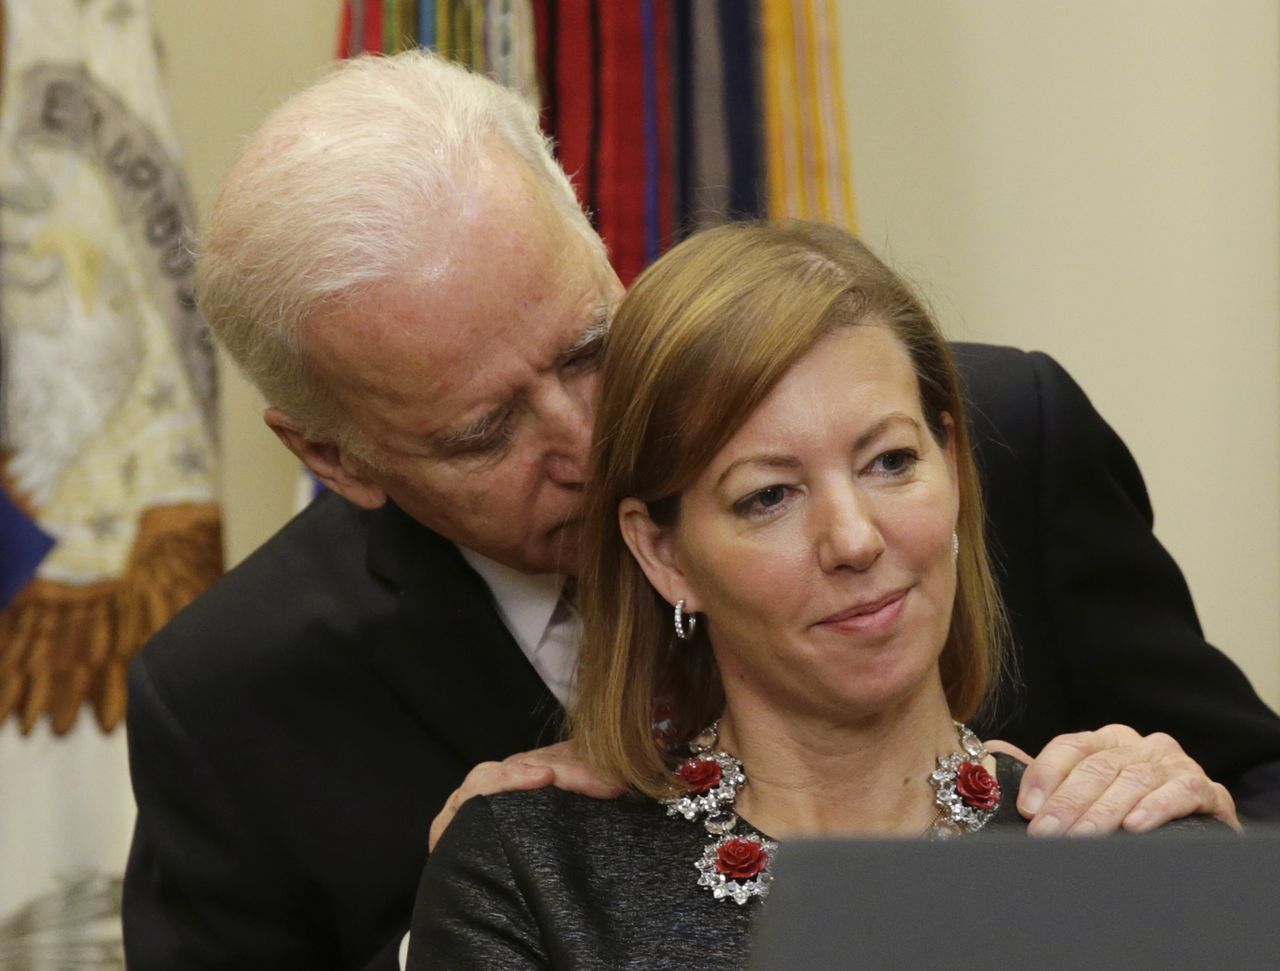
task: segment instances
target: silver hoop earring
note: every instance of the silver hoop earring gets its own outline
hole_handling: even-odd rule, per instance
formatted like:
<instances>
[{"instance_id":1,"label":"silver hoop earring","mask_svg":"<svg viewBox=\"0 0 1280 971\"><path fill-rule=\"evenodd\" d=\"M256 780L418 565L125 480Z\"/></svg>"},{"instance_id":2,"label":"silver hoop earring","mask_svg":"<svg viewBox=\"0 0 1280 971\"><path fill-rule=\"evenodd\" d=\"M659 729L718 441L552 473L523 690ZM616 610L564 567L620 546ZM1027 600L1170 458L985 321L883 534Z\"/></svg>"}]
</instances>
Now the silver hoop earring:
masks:
<instances>
[{"instance_id":1,"label":"silver hoop earring","mask_svg":"<svg viewBox=\"0 0 1280 971\"><path fill-rule=\"evenodd\" d=\"M953 529L952 548L953 558L957 558L960 550L960 543L958 533Z\"/></svg>"},{"instance_id":2,"label":"silver hoop earring","mask_svg":"<svg viewBox=\"0 0 1280 971\"><path fill-rule=\"evenodd\" d=\"M685 599L680 599L674 606L673 622L676 635L680 640L688 641L692 639L696 630L698 621L697 617L691 614L686 617L684 611Z\"/></svg>"}]
</instances>

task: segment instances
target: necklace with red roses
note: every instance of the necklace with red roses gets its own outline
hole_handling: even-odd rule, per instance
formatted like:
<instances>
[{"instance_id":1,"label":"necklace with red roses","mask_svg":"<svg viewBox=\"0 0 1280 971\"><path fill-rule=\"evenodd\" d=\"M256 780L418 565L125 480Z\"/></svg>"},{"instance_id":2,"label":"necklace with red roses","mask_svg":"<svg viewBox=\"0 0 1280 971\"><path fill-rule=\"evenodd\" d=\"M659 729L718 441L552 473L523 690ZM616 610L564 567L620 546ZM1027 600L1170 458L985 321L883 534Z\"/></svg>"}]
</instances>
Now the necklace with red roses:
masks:
<instances>
[{"instance_id":1,"label":"necklace with red roses","mask_svg":"<svg viewBox=\"0 0 1280 971\"><path fill-rule=\"evenodd\" d=\"M766 898L773 876L770 868L778 843L756 832L738 831L739 819L733 806L747 779L739 759L718 748L718 720L693 738L689 744L691 756L678 767L676 775L686 787L684 794L664 800L668 815L680 815L691 822L702 815L704 829L712 838L694 865L699 874L697 884L710 890L716 900L731 899L741 906L752 898ZM929 776L939 811L922 837L943 840L979 830L993 817L1002 800L999 783L982 764L988 753L976 735L962 723L953 722L961 749L938 758L936 768Z\"/></svg>"}]
</instances>

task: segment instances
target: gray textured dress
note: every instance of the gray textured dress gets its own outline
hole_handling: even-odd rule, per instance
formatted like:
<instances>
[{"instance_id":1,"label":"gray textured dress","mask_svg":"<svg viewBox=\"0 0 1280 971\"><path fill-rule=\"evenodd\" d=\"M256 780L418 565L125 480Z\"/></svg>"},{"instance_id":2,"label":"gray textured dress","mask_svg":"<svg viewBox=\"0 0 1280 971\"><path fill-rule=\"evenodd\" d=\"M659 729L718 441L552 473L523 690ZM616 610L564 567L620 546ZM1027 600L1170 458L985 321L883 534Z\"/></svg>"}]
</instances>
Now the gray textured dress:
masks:
<instances>
[{"instance_id":1,"label":"gray textured dress","mask_svg":"<svg viewBox=\"0 0 1280 971\"><path fill-rule=\"evenodd\" d=\"M749 929L764 902L756 899L740 906L728 899L715 900L709 890L698 886L695 865L709 839L700 822L666 815L665 807L651 800L630 798L601 801L550 788L473 798L465 804L432 854L420 887L412 923L408 971L484 969L488 971L530 969L696 969L708 971L745 968ZM997 756L997 776L1006 798L987 827L965 839L1026 827L1014 805L1023 766L1009 757Z\"/></svg>"}]
</instances>

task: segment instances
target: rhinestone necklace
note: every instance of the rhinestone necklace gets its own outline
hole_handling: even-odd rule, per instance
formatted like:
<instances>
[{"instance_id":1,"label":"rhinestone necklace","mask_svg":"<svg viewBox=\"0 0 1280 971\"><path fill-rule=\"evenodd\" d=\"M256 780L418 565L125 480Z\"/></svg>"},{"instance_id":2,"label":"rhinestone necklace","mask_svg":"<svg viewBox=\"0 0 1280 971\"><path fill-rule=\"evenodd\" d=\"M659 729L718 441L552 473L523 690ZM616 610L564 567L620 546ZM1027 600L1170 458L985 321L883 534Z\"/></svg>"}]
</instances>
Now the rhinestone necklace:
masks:
<instances>
[{"instance_id":1,"label":"rhinestone necklace","mask_svg":"<svg viewBox=\"0 0 1280 971\"><path fill-rule=\"evenodd\" d=\"M740 760L718 748L718 720L689 741L690 757L678 767L677 774L686 787L685 794L664 800L668 815L680 815L690 822L704 814L703 827L712 838L694 865L698 872L697 886L709 888L716 900L731 899L741 906L754 897L765 898L773 879L771 864L779 844L756 832L735 833L739 820L733 806L747 779ZM954 722L961 749L938 758L936 768L929 776L939 810L921 837L940 841L981 829L995 814L1001 798L999 783L982 765L987 753L977 736L963 724Z\"/></svg>"}]
</instances>

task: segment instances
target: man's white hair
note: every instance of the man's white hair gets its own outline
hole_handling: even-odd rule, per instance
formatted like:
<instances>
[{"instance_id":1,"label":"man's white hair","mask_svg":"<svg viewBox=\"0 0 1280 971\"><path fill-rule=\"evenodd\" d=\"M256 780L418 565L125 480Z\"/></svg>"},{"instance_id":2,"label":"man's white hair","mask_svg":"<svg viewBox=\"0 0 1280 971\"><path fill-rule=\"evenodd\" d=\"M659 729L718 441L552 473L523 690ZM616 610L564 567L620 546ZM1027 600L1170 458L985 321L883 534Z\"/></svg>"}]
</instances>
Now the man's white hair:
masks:
<instances>
[{"instance_id":1,"label":"man's white hair","mask_svg":"<svg viewBox=\"0 0 1280 971\"><path fill-rule=\"evenodd\" d=\"M197 254L197 292L200 309L212 331L267 399L301 423L309 439L334 442L371 461L367 444L356 439L327 388L312 374L298 344L299 329L310 317L349 305L370 289L401 274L427 250L445 251L444 227L432 225L486 155L507 150L523 161L552 203L605 260L604 250L539 127L536 110L515 92L428 52L414 51L391 57L365 56L343 62L326 77L278 107L252 136L233 165L212 213Z\"/></svg>"}]
</instances>

